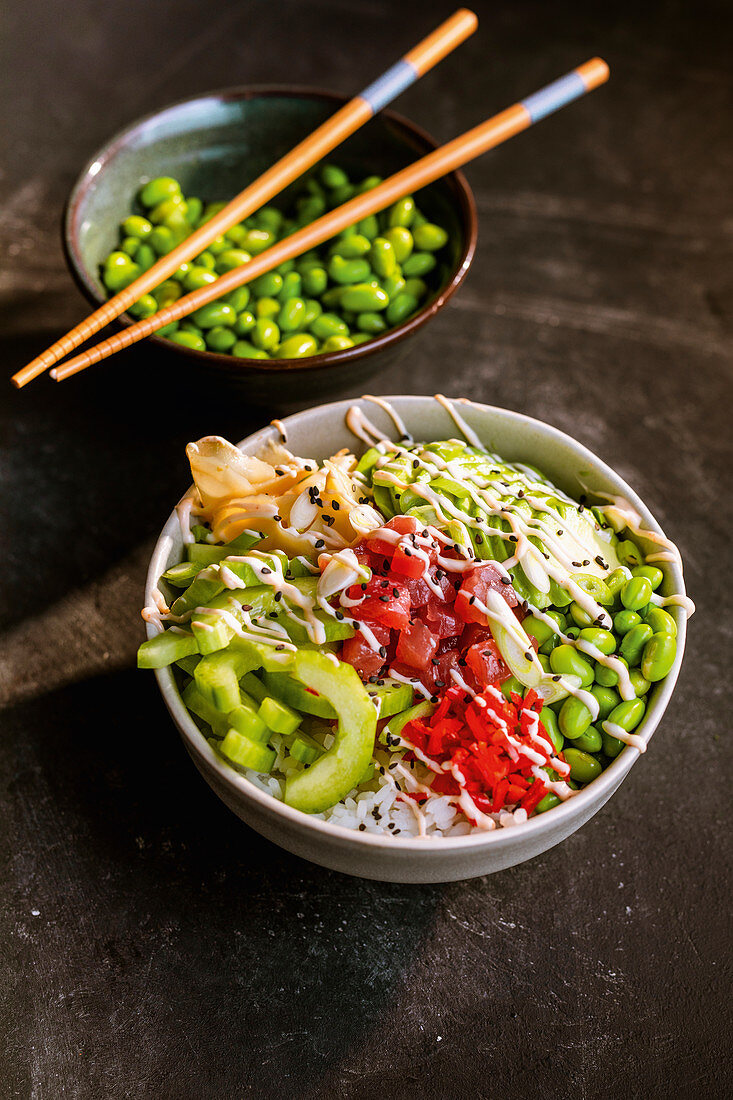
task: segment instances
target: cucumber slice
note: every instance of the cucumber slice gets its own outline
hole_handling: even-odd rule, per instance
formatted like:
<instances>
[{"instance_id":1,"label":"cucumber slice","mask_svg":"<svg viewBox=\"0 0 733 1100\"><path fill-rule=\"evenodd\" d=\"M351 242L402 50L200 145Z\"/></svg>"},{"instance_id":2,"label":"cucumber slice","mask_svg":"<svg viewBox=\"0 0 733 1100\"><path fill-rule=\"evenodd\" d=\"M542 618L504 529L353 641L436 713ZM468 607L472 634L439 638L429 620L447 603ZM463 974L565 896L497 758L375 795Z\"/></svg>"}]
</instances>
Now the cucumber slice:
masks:
<instances>
[{"instance_id":1,"label":"cucumber slice","mask_svg":"<svg viewBox=\"0 0 733 1100\"><path fill-rule=\"evenodd\" d=\"M202 567L194 562L182 562L170 567L160 578L175 587L182 588L186 588L191 583Z\"/></svg>"},{"instance_id":2,"label":"cucumber slice","mask_svg":"<svg viewBox=\"0 0 733 1100\"><path fill-rule=\"evenodd\" d=\"M528 662L524 654L532 646L528 638L527 645L523 647L511 632L501 624L492 621L491 631L504 660L514 676L524 687L534 689L543 699L546 705L554 703L566 697L570 692L560 683L555 681L552 674L546 672L534 662ZM581 686L580 677L568 675L562 678L576 688Z\"/></svg>"},{"instance_id":3,"label":"cucumber slice","mask_svg":"<svg viewBox=\"0 0 733 1100\"><path fill-rule=\"evenodd\" d=\"M176 599L171 608L174 614L179 615L184 614L199 606L208 606L211 600L224 590L225 586L219 577L218 568L214 566L210 566L201 571L181 596Z\"/></svg>"},{"instance_id":4,"label":"cucumber slice","mask_svg":"<svg viewBox=\"0 0 733 1100\"><path fill-rule=\"evenodd\" d=\"M212 545L208 543L195 543L187 545L187 556L190 563L201 563L201 566L218 563L229 555L238 555L245 554L248 550L261 541L262 537L259 532L244 532L226 545Z\"/></svg>"},{"instance_id":5,"label":"cucumber slice","mask_svg":"<svg viewBox=\"0 0 733 1100\"><path fill-rule=\"evenodd\" d=\"M300 733L294 737L289 750L291 756L295 759L302 763L311 764L319 758L324 752L323 746L306 734Z\"/></svg>"},{"instance_id":6,"label":"cucumber slice","mask_svg":"<svg viewBox=\"0 0 733 1100\"><path fill-rule=\"evenodd\" d=\"M267 689L275 699L280 700L296 710L319 717L333 719L336 715L328 700L308 690L305 685L286 673L274 672L262 672L262 681Z\"/></svg>"},{"instance_id":7,"label":"cucumber slice","mask_svg":"<svg viewBox=\"0 0 733 1100\"><path fill-rule=\"evenodd\" d=\"M220 738L224 736L229 726L224 714L206 700L198 688L194 681L187 685L182 695L183 702L189 711L210 726L214 734Z\"/></svg>"},{"instance_id":8,"label":"cucumber slice","mask_svg":"<svg viewBox=\"0 0 733 1100\"><path fill-rule=\"evenodd\" d=\"M267 696L262 701L259 707L258 714L261 720L273 731L284 735L293 734L300 724L301 716L287 705Z\"/></svg>"},{"instance_id":9,"label":"cucumber slice","mask_svg":"<svg viewBox=\"0 0 733 1100\"><path fill-rule=\"evenodd\" d=\"M140 645L137 655L137 664L139 668L153 669L166 667L182 658L198 652L196 638L191 633L169 630L164 631L147 640Z\"/></svg>"},{"instance_id":10,"label":"cucumber slice","mask_svg":"<svg viewBox=\"0 0 733 1100\"><path fill-rule=\"evenodd\" d=\"M255 742L267 742L270 731L266 724L253 708L243 703L235 707L227 714L226 719L230 727L243 736Z\"/></svg>"},{"instance_id":11,"label":"cucumber slice","mask_svg":"<svg viewBox=\"0 0 733 1100\"><path fill-rule=\"evenodd\" d=\"M253 741L234 730L230 728L221 743L216 746L217 751L229 761L237 766L254 770L260 773L269 773L272 769L276 756L276 752L260 742Z\"/></svg>"},{"instance_id":12,"label":"cucumber slice","mask_svg":"<svg viewBox=\"0 0 733 1100\"><path fill-rule=\"evenodd\" d=\"M324 627L326 642L339 641L353 637L355 632L353 627L345 621L337 619L318 609L313 615ZM306 628L285 613L279 616L277 621L287 632L291 640L298 645L303 645L311 640ZM296 609L296 614L303 614Z\"/></svg>"},{"instance_id":13,"label":"cucumber slice","mask_svg":"<svg viewBox=\"0 0 733 1100\"><path fill-rule=\"evenodd\" d=\"M285 800L287 804L308 813L319 813L338 802L359 782L372 758L376 725L375 710L355 670L347 664L333 665L324 655L311 651L299 651L295 658L294 673L300 682L311 687L327 700L338 717L338 725L334 732L335 742L310 768L290 776L286 781Z\"/></svg>"},{"instance_id":14,"label":"cucumber slice","mask_svg":"<svg viewBox=\"0 0 733 1100\"><path fill-rule=\"evenodd\" d=\"M182 671L191 676L193 676L195 669L201 658L200 655L192 654L179 659L175 662L178 667L182 669Z\"/></svg>"},{"instance_id":15,"label":"cucumber slice","mask_svg":"<svg viewBox=\"0 0 733 1100\"><path fill-rule=\"evenodd\" d=\"M379 738L381 744L390 747L390 737L395 738L400 736L404 727L412 720L430 716L435 711L436 705L426 700L408 708L393 716L380 733Z\"/></svg>"},{"instance_id":16,"label":"cucumber slice","mask_svg":"<svg viewBox=\"0 0 733 1100\"><path fill-rule=\"evenodd\" d=\"M382 719L396 714L413 704L414 690L412 686L392 679L386 678L383 684L366 684L366 691L375 704L379 701L378 714L378 719Z\"/></svg>"}]
</instances>

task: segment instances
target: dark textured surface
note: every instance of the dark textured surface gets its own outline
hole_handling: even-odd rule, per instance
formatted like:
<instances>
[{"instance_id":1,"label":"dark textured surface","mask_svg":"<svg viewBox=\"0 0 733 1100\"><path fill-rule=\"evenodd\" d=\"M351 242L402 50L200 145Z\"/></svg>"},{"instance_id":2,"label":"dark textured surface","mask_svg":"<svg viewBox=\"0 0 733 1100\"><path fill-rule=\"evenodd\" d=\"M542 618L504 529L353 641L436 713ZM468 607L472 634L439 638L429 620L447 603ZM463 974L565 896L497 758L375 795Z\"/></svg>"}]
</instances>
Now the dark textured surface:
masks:
<instances>
[{"instance_id":1,"label":"dark textured surface","mask_svg":"<svg viewBox=\"0 0 733 1100\"><path fill-rule=\"evenodd\" d=\"M481 33L399 101L399 108L444 140L597 52L610 61L613 83L469 168L481 216L478 257L466 286L377 392L432 392L436 387L531 413L575 434L631 481L684 552L690 593L699 604L677 693L649 751L608 806L568 842L531 863L487 879L437 888L362 883L306 864L258 839L222 807L194 771L161 704L152 678L132 671L145 562L155 533L187 481L182 445L205 432L241 437L273 415L201 390L144 349L56 388L46 380L2 398L2 830L2 1094L11 1097L335 1097L724 1096L732 1089L728 1049L730 865L722 835L730 815L728 617L731 360L730 75L727 4L516 4L480 4ZM79 318L84 307L63 266L57 226L66 190L89 154L130 118L176 98L225 84L293 80L348 91L362 86L451 7L384 0L246 3L69 1L60 7L29 0L6 5L0 73L5 88L0 187L1 368L5 377Z\"/></svg>"}]
</instances>

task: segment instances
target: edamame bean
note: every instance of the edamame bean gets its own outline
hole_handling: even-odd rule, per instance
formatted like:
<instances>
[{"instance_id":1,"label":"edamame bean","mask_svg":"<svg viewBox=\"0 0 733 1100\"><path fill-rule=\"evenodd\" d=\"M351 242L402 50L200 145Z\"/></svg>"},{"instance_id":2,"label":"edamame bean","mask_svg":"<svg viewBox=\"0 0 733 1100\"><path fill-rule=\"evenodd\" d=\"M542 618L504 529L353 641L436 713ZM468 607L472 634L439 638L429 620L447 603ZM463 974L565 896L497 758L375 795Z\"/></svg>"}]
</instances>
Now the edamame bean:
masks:
<instances>
[{"instance_id":1,"label":"edamame bean","mask_svg":"<svg viewBox=\"0 0 733 1100\"><path fill-rule=\"evenodd\" d=\"M562 644L553 649L549 656L550 665L553 673L563 675L571 675L579 677L582 687L587 688L593 683L594 673L592 665L572 645Z\"/></svg>"},{"instance_id":2,"label":"edamame bean","mask_svg":"<svg viewBox=\"0 0 733 1100\"><path fill-rule=\"evenodd\" d=\"M584 752L593 753L597 753L601 751L602 747L602 733L591 725L587 730L573 741L573 748Z\"/></svg>"},{"instance_id":3,"label":"edamame bean","mask_svg":"<svg viewBox=\"0 0 733 1100\"><path fill-rule=\"evenodd\" d=\"M644 677L651 682L657 682L665 677L670 672L676 656L677 645L675 636L665 632L658 632L653 634L644 648L641 664L641 670Z\"/></svg>"},{"instance_id":4,"label":"edamame bean","mask_svg":"<svg viewBox=\"0 0 733 1100\"><path fill-rule=\"evenodd\" d=\"M249 262L252 258L249 252L242 249L227 249L218 256L215 269L220 275L233 270Z\"/></svg>"},{"instance_id":5,"label":"edamame bean","mask_svg":"<svg viewBox=\"0 0 733 1100\"><path fill-rule=\"evenodd\" d=\"M631 667L638 666L641 662L643 652L646 645L653 635L652 628L643 622L632 628L623 638L620 645L620 652Z\"/></svg>"},{"instance_id":6,"label":"edamame bean","mask_svg":"<svg viewBox=\"0 0 733 1100\"><path fill-rule=\"evenodd\" d=\"M674 618L662 608L653 605L645 611L644 620L652 629L654 633L666 633L673 637L677 636L677 627Z\"/></svg>"},{"instance_id":7,"label":"edamame bean","mask_svg":"<svg viewBox=\"0 0 733 1100\"><path fill-rule=\"evenodd\" d=\"M125 237L132 237L143 240L149 236L153 229L151 222L147 219L141 216L133 214L127 217L121 224L121 230Z\"/></svg>"},{"instance_id":8,"label":"edamame bean","mask_svg":"<svg viewBox=\"0 0 733 1100\"><path fill-rule=\"evenodd\" d=\"M326 270L322 266L318 266L309 269L302 274L302 281L303 291L311 297L315 297L322 294L325 291L328 284L328 275Z\"/></svg>"},{"instance_id":9,"label":"edamame bean","mask_svg":"<svg viewBox=\"0 0 733 1100\"><path fill-rule=\"evenodd\" d=\"M176 241L170 228L163 225L156 225L147 239L158 257L168 253L175 247Z\"/></svg>"},{"instance_id":10,"label":"edamame bean","mask_svg":"<svg viewBox=\"0 0 733 1100\"><path fill-rule=\"evenodd\" d=\"M641 623L641 617L634 611L624 609L616 614L613 620L614 628L619 635L623 635L627 633L634 627Z\"/></svg>"},{"instance_id":11,"label":"edamame bean","mask_svg":"<svg viewBox=\"0 0 733 1100\"><path fill-rule=\"evenodd\" d=\"M237 338L232 328L221 326L217 326L205 332L204 337L207 347L211 350L218 353L224 353L230 350L236 342Z\"/></svg>"},{"instance_id":12,"label":"edamame bean","mask_svg":"<svg viewBox=\"0 0 733 1100\"><path fill-rule=\"evenodd\" d=\"M564 751L566 761L570 766L570 777L579 782L586 785L602 773L602 766L598 760L586 752L567 747Z\"/></svg>"},{"instance_id":13,"label":"edamame bean","mask_svg":"<svg viewBox=\"0 0 733 1100\"><path fill-rule=\"evenodd\" d=\"M586 731L592 722L592 715L589 709L582 701L570 695L564 702L560 711L558 719L559 727L564 737L574 740Z\"/></svg>"},{"instance_id":14,"label":"edamame bean","mask_svg":"<svg viewBox=\"0 0 733 1100\"><path fill-rule=\"evenodd\" d=\"M385 231L383 235L392 245L397 263L401 265L405 262L412 252L414 244L412 235L406 227L398 226L394 226Z\"/></svg>"},{"instance_id":15,"label":"edamame bean","mask_svg":"<svg viewBox=\"0 0 733 1100\"><path fill-rule=\"evenodd\" d=\"M427 285L422 278L415 277L405 279L404 287L401 289L406 293L416 298L418 301L427 295L428 289Z\"/></svg>"},{"instance_id":16,"label":"edamame bean","mask_svg":"<svg viewBox=\"0 0 733 1100\"><path fill-rule=\"evenodd\" d=\"M592 645L605 655L610 655L615 651L616 645L616 640L610 631L600 628L587 627L581 630L579 636L579 640L585 641Z\"/></svg>"},{"instance_id":17,"label":"edamame bean","mask_svg":"<svg viewBox=\"0 0 733 1100\"><path fill-rule=\"evenodd\" d=\"M205 267L199 266L192 266L183 278L183 284L187 291L191 292L211 283L215 282L217 278L214 272Z\"/></svg>"},{"instance_id":18,"label":"edamame bean","mask_svg":"<svg viewBox=\"0 0 733 1100\"><path fill-rule=\"evenodd\" d=\"M174 195L180 194L180 186L177 180L170 177L158 177L148 182L142 189L139 196L141 204L149 208L154 207L166 199Z\"/></svg>"},{"instance_id":19,"label":"edamame bean","mask_svg":"<svg viewBox=\"0 0 733 1100\"><path fill-rule=\"evenodd\" d=\"M370 175L362 181L358 188L359 193L365 193L373 189L383 182L383 177L376 175Z\"/></svg>"},{"instance_id":20,"label":"edamame bean","mask_svg":"<svg viewBox=\"0 0 733 1100\"><path fill-rule=\"evenodd\" d=\"M608 723L619 727L627 732L632 732L640 723L645 713L646 705L643 698L636 698L632 700L624 701L618 704L603 723L604 731Z\"/></svg>"},{"instance_id":21,"label":"edamame bean","mask_svg":"<svg viewBox=\"0 0 733 1100\"><path fill-rule=\"evenodd\" d=\"M620 695L612 687L605 687L595 683L590 689L599 706L599 712L597 721L603 721L621 701Z\"/></svg>"},{"instance_id":22,"label":"edamame bean","mask_svg":"<svg viewBox=\"0 0 733 1100\"><path fill-rule=\"evenodd\" d=\"M596 663L594 675L596 683L604 687L614 687L618 684L619 676L615 670L600 663ZM619 661L628 669L628 662L621 656L616 656L615 660Z\"/></svg>"},{"instance_id":23,"label":"edamame bean","mask_svg":"<svg viewBox=\"0 0 733 1100\"><path fill-rule=\"evenodd\" d=\"M407 228L411 225L415 211L415 203L411 196L405 196L390 207L386 213L386 218L387 224L390 228L401 227Z\"/></svg>"},{"instance_id":24,"label":"edamame bean","mask_svg":"<svg viewBox=\"0 0 733 1100\"><path fill-rule=\"evenodd\" d=\"M643 565L632 568L632 576L637 577L643 577L647 579L651 585L653 591L656 591L660 586L664 578L662 570L654 566L648 565Z\"/></svg>"},{"instance_id":25,"label":"edamame bean","mask_svg":"<svg viewBox=\"0 0 733 1100\"><path fill-rule=\"evenodd\" d=\"M402 276L398 265L392 275L384 277L380 285L382 290L387 294L390 300L394 298L406 288L406 281Z\"/></svg>"},{"instance_id":26,"label":"edamame bean","mask_svg":"<svg viewBox=\"0 0 733 1100\"><path fill-rule=\"evenodd\" d=\"M311 333L320 341L325 341L331 336L335 335L349 337L349 329L345 322L334 313L323 313L311 323L310 328Z\"/></svg>"},{"instance_id":27,"label":"edamame bean","mask_svg":"<svg viewBox=\"0 0 733 1100\"><path fill-rule=\"evenodd\" d=\"M206 351L206 346L204 339L200 336L191 331L180 329L167 336L169 340L179 345L198 351Z\"/></svg>"},{"instance_id":28,"label":"edamame bean","mask_svg":"<svg viewBox=\"0 0 733 1100\"><path fill-rule=\"evenodd\" d=\"M203 208L203 204L201 199L195 196L187 198L188 211L187 212L187 218L192 227L196 227L201 216Z\"/></svg>"},{"instance_id":29,"label":"edamame bean","mask_svg":"<svg viewBox=\"0 0 733 1100\"><path fill-rule=\"evenodd\" d=\"M643 556L641 550L630 540L623 540L618 543L616 548L618 560L627 567L632 568L643 564Z\"/></svg>"},{"instance_id":30,"label":"edamame bean","mask_svg":"<svg viewBox=\"0 0 733 1100\"><path fill-rule=\"evenodd\" d=\"M352 230L348 234L337 241L333 248L334 254L338 255L345 259L351 259L363 257L370 252L372 245L368 238Z\"/></svg>"},{"instance_id":31,"label":"edamame bean","mask_svg":"<svg viewBox=\"0 0 733 1100\"><path fill-rule=\"evenodd\" d=\"M576 602L572 602L569 607L569 614L578 627L583 628L589 628L594 620L592 616L588 614L582 606Z\"/></svg>"},{"instance_id":32,"label":"edamame bean","mask_svg":"<svg viewBox=\"0 0 733 1100\"><path fill-rule=\"evenodd\" d=\"M231 351L232 355L239 358L252 359L269 359L269 355L263 350L256 347L247 341L239 340L234 345Z\"/></svg>"},{"instance_id":33,"label":"edamame bean","mask_svg":"<svg viewBox=\"0 0 733 1100\"><path fill-rule=\"evenodd\" d=\"M308 328L317 317L321 315L323 311L320 302L315 299L305 299L305 305L306 309L301 324L301 328Z\"/></svg>"},{"instance_id":34,"label":"edamame bean","mask_svg":"<svg viewBox=\"0 0 733 1100\"><path fill-rule=\"evenodd\" d=\"M243 245L252 256L258 255L275 243L276 238L274 233L264 230L253 229L248 232Z\"/></svg>"},{"instance_id":35,"label":"edamame bean","mask_svg":"<svg viewBox=\"0 0 733 1100\"><path fill-rule=\"evenodd\" d=\"M554 637L554 632L551 626L542 620L538 619L529 614L522 622L522 627L528 635L535 638L540 646L549 639Z\"/></svg>"},{"instance_id":36,"label":"edamame bean","mask_svg":"<svg viewBox=\"0 0 733 1100\"><path fill-rule=\"evenodd\" d=\"M284 303L292 298L302 298L302 281L301 276L297 271L293 270L286 273L283 277L283 284L281 289L277 296L280 302Z\"/></svg>"},{"instance_id":37,"label":"edamame bean","mask_svg":"<svg viewBox=\"0 0 733 1100\"><path fill-rule=\"evenodd\" d=\"M564 739L559 727L557 718L554 712L548 707L543 707L540 717L541 722L553 746L555 753L562 751Z\"/></svg>"},{"instance_id":38,"label":"edamame bean","mask_svg":"<svg viewBox=\"0 0 733 1100\"><path fill-rule=\"evenodd\" d=\"M233 327L233 331L239 336L244 336L249 334L254 328L256 324L256 319L253 313L248 311L244 311L238 315Z\"/></svg>"},{"instance_id":39,"label":"edamame bean","mask_svg":"<svg viewBox=\"0 0 733 1100\"><path fill-rule=\"evenodd\" d=\"M298 358L310 356L317 352L317 344L315 339L310 335L306 333L290 335L288 338L281 343L276 353L276 358Z\"/></svg>"},{"instance_id":40,"label":"edamame bean","mask_svg":"<svg viewBox=\"0 0 733 1100\"><path fill-rule=\"evenodd\" d=\"M172 280L166 280L153 290L152 294L158 304L158 308L162 309L178 300L182 295L182 289L179 283Z\"/></svg>"},{"instance_id":41,"label":"edamame bean","mask_svg":"<svg viewBox=\"0 0 733 1100\"><path fill-rule=\"evenodd\" d=\"M118 251L111 256L103 269L102 278L106 288L114 294L130 285L141 273L138 265L125 253ZM109 261L114 257L113 263Z\"/></svg>"},{"instance_id":42,"label":"edamame bean","mask_svg":"<svg viewBox=\"0 0 733 1100\"><path fill-rule=\"evenodd\" d=\"M181 195L175 195L161 202L149 211L148 218L153 225L163 224L168 226L172 229L180 228L186 225L187 204Z\"/></svg>"},{"instance_id":43,"label":"edamame bean","mask_svg":"<svg viewBox=\"0 0 733 1100\"><path fill-rule=\"evenodd\" d=\"M226 239L237 249L241 249L245 245L248 229L243 224L239 224L230 228L225 235Z\"/></svg>"},{"instance_id":44,"label":"edamame bean","mask_svg":"<svg viewBox=\"0 0 733 1100\"><path fill-rule=\"evenodd\" d=\"M625 742L605 732L602 733L602 748L605 755L612 759L618 756L625 746Z\"/></svg>"},{"instance_id":45,"label":"edamame bean","mask_svg":"<svg viewBox=\"0 0 733 1100\"><path fill-rule=\"evenodd\" d=\"M325 187L332 189L349 184L349 179L345 172L339 167L335 165L324 165L320 171L320 178Z\"/></svg>"},{"instance_id":46,"label":"edamame bean","mask_svg":"<svg viewBox=\"0 0 733 1100\"><path fill-rule=\"evenodd\" d=\"M415 220L413 217L413 234L415 245L421 252L432 252L437 251L444 247L448 239L448 235L445 229L432 223L427 222L418 226L414 225Z\"/></svg>"},{"instance_id":47,"label":"edamame bean","mask_svg":"<svg viewBox=\"0 0 733 1100\"><path fill-rule=\"evenodd\" d=\"M278 326L274 321L264 318L260 318L256 323L250 337L252 344L262 350L270 352L274 351L280 343L280 331Z\"/></svg>"},{"instance_id":48,"label":"edamame bean","mask_svg":"<svg viewBox=\"0 0 733 1100\"><path fill-rule=\"evenodd\" d=\"M225 301L230 304L237 314L246 309L249 304L251 295L249 286L244 285L236 288L225 296Z\"/></svg>"},{"instance_id":49,"label":"edamame bean","mask_svg":"<svg viewBox=\"0 0 733 1100\"><path fill-rule=\"evenodd\" d=\"M196 264L199 266L204 267L212 271L214 270L216 262L216 258L212 253L207 250L199 254L196 260Z\"/></svg>"},{"instance_id":50,"label":"edamame bean","mask_svg":"<svg viewBox=\"0 0 733 1100\"><path fill-rule=\"evenodd\" d=\"M629 578L629 572L624 568L620 567L611 572L605 579L606 586L611 594L614 603L619 596L621 590L627 582Z\"/></svg>"},{"instance_id":51,"label":"edamame bean","mask_svg":"<svg viewBox=\"0 0 733 1100\"><path fill-rule=\"evenodd\" d=\"M212 328L221 325L232 325L236 319L236 314L232 306L223 301L213 301L206 304L192 314L192 318L195 324L204 329Z\"/></svg>"},{"instance_id":52,"label":"edamame bean","mask_svg":"<svg viewBox=\"0 0 733 1100\"><path fill-rule=\"evenodd\" d=\"M135 260L142 272L147 271L155 263L157 258L155 252L149 244L145 243L141 243L136 254Z\"/></svg>"},{"instance_id":53,"label":"edamame bean","mask_svg":"<svg viewBox=\"0 0 733 1100\"><path fill-rule=\"evenodd\" d=\"M644 577L632 577L624 586L621 591L621 601L624 607L629 610L636 611L647 606L650 600L652 593L652 588L650 582Z\"/></svg>"},{"instance_id":54,"label":"edamame bean","mask_svg":"<svg viewBox=\"0 0 733 1100\"><path fill-rule=\"evenodd\" d=\"M272 318L277 316L280 312L281 304L277 299L270 297L261 297L255 304L254 311L257 317L261 317Z\"/></svg>"},{"instance_id":55,"label":"edamame bean","mask_svg":"<svg viewBox=\"0 0 733 1100\"><path fill-rule=\"evenodd\" d=\"M333 281L343 286L351 286L365 282L372 272L369 264L364 258L347 260L338 255L334 255L329 262L327 270L330 277Z\"/></svg>"},{"instance_id":56,"label":"edamame bean","mask_svg":"<svg viewBox=\"0 0 733 1100\"><path fill-rule=\"evenodd\" d=\"M153 315L158 311L158 305L156 300L152 294L145 294L128 308L128 312L134 317L138 319L143 319Z\"/></svg>"},{"instance_id":57,"label":"edamame bean","mask_svg":"<svg viewBox=\"0 0 733 1100\"><path fill-rule=\"evenodd\" d=\"M413 252L405 261L402 265L403 274L409 277L420 277L427 274L435 268L437 262L435 258L431 253L425 252Z\"/></svg>"},{"instance_id":58,"label":"edamame bean","mask_svg":"<svg viewBox=\"0 0 733 1100\"><path fill-rule=\"evenodd\" d=\"M278 323L282 332L293 332L305 325L306 309L305 301L299 297L292 297L283 302L278 318Z\"/></svg>"},{"instance_id":59,"label":"edamame bean","mask_svg":"<svg viewBox=\"0 0 733 1100\"><path fill-rule=\"evenodd\" d=\"M376 215L371 215L360 221L357 226L357 231L372 241L379 235L379 223Z\"/></svg>"},{"instance_id":60,"label":"edamame bean","mask_svg":"<svg viewBox=\"0 0 733 1100\"><path fill-rule=\"evenodd\" d=\"M391 300L387 306L386 313L387 322L391 325L395 326L400 324L410 316L417 308L418 303L416 298L409 294L403 291Z\"/></svg>"},{"instance_id":61,"label":"edamame bean","mask_svg":"<svg viewBox=\"0 0 733 1100\"><path fill-rule=\"evenodd\" d=\"M359 313L367 311L379 311L387 309L389 302L388 294L378 286L371 286L365 283L346 287L342 292L340 298L340 304L344 309Z\"/></svg>"},{"instance_id":62,"label":"edamame bean","mask_svg":"<svg viewBox=\"0 0 733 1100\"><path fill-rule=\"evenodd\" d=\"M259 298L274 298L282 290L283 282L283 278L277 271L270 271L254 279L250 285L250 289L255 296Z\"/></svg>"},{"instance_id":63,"label":"edamame bean","mask_svg":"<svg viewBox=\"0 0 733 1100\"><path fill-rule=\"evenodd\" d=\"M378 237L371 243L370 254L370 259L371 265L376 274L381 277L385 277L391 275L395 272L397 266L397 262L393 245L386 237Z\"/></svg>"},{"instance_id":64,"label":"edamame bean","mask_svg":"<svg viewBox=\"0 0 733 1100\"><path fill-rule=\"evenodd\" d=\"M536 813L544 813L558 805L562 800L554 792L550 792L543 797L543 799L536 805Z\"/></svg>"},{"instance_id":65,"label":"edamame bean","mask_svg":"<svg viewBox=\"0 0 733 1100\"><path fill-rule=\"evenodd\" d=\"M326 353L344 350L354 346L352 339L346 336L332 335L323 344L321 348L321 353Z\"/></svg>"},{"instance_id":66,"label":"edamame bean","mask_svg":"<svg viewBox=\"0 0 733 1100\"><path fill-rule=\"evenodd\" d=\"M357 315L356 322L357 328L361 331L373 335L377 335L387 329L387 323L382 314L375 312L364 312Z\"/></svg>"},{"instance_id":67,"label":"edamame bean","mask_svg":"<svg viewBox=\"0 0 733 1100\"><path fill-rule=\"evenodd\" d=\"M636 697L640 697L647 694L651 685L650 681L645 678L639 669L635 668L630 670L629 674L629 678Z\"/></svg>"},{"instance_id":68,"label":"edamame bean","mask_svg":"<svg viewBox=\"0 0 733 1100\"><path fill-rule=\"evenodd\" d=\"M509 677L500 685L500 690L509 701L512 693L517 693L523 696L524 686L513 675ZM545 708L543 708L543 718L545 713Z\"/></svg>"}]
</instances>

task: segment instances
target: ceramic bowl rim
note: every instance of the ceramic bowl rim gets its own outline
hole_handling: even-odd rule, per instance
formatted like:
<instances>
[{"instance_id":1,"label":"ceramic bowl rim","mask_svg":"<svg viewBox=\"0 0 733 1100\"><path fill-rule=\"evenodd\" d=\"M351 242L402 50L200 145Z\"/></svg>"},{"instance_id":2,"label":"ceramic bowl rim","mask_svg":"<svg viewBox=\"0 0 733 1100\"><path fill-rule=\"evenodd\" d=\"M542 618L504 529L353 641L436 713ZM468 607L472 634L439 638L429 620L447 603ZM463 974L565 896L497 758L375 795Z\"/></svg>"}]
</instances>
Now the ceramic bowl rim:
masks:
<instances>
[{"instance_id":1,"label":"ceramic bowl rim","mask_svg":"<svg viewBox=\"0 0 733 1100\"><path fill-rule=\"evenodd\" d=\"M254 373L276 377L283 373L305 375L314 370L349 364L390 348L414 333L441 310L465 279L475 254L478 232L478 218L473 192L463 172L457 169L444 177L445 182L452 181L457 192L455 208L463 237L462 248L448 280L427 303L410 319L362 344L340 351L311 356L304 359L256 360L242 359L208 350L202 351L186 347L154 335L147 338L157 347L173 353L179 353L217 367L234 376ZM97 176L116 153L147 125L167 112L208 100L226 102L268 97L308 98L325 100L339 107L349 101L348 96L323 88L283 84L253 84L215 90L182 98L135 120L116 132L87 162L70 190L62 216L62 239L65 258L77 285L87 299L97 307L106 301L93 280L81 256L76 229L78 209ZM403 115L390 109L384 109L375 116L396 125L400 139L413 138L429 152L438 147L438 142L424 129ZM132 325L136 320L125 312L115 322L125 327Z\"/></svg>"},{"instance_id":2,"label":"ceramic bowl rim","mask_svg":"<svg viewBox=\"0 0 733 1100\"><path fill-rule=\"evenodd\" d=\"M419 855L440 852L459 852L483 847L500 849L543 834L583 816L586 809L592 814L611 796L641 754L637 748L628 745L599 776L572 798L518 826L455 837L402 837L358 831L317 819L287 805L230 768L215 755L184 705L170 667L154 671L161 693L190 753L205 760L225 786L292 826L356 844ZM639 512L647 528L663 534L658 523L635 491L609 466L582 444L560 429L524 414L471 401L472 408L542 434L553 442L569 447L580 461L592 464L594 470L618 485L619 491ZM681 612L678 616L677 654L672 668L636 733L648 744L668 705L680 671L686 639L686 616ZM174 508L153 550L146 582L146 605L150 604L152 588L166 566L173 534L179 531L177 514ZM296 412L282 421L286 428L299 418L318 411L340 412L364 399L343 399ZM279 436L272 424L243 439L239 445L258 446ZM675 591L684 596L685 590L682 570L676 561L669 564ZM426 401L433 400L423 395L395 395L382 398L393 403L404 399ZM153 627L147 624L148 638L155 634Z\"/></svg>"}]
</instances>

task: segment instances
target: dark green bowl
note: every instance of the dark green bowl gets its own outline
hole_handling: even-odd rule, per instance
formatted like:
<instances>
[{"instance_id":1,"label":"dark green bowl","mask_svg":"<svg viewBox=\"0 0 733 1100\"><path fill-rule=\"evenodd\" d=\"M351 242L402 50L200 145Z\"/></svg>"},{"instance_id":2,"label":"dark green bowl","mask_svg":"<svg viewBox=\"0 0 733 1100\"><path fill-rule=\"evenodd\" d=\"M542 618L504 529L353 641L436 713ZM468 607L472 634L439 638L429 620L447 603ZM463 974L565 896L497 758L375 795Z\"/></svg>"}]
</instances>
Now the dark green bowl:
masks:
<instances>
[{"instance_id":1,"label":"dark green bowl","mask_svg":"<svg viewBox=\"0 0 733 1100\"><path fill-rule=\"evenodd\" d=\"M179 179L184 192L210 201L229 200L338 109L347 98L329 92L287 87L244 87L184 100L136 122L115 136L87 165L70 193L64 220L64 244L70 268L82 291L96 305L107 299L99 274L100 264L118 242L118 225L129 212L142 181L166 174ZM405 341L440 310L465 277L475 252L477 221L473 195L462 173L456 172L420 191L419 204L428 216L449 229L450 253L442 268L440 286L421 310L406 322L368 342L343 351L292 360L245 360L217 353L194 351L157 337L152 339L173 369L182 355L211 380L242 386L253 401L279 404L320 397L356 384L396 362L405 349ZM356 178L393 173L436 147L434 139L406 119L385 109L329 156ZM129 326L134 320L123 314L119 323Z\"/></svg>"}]
</instances>

